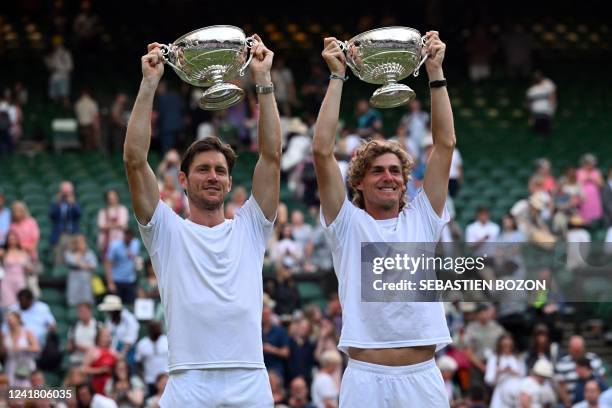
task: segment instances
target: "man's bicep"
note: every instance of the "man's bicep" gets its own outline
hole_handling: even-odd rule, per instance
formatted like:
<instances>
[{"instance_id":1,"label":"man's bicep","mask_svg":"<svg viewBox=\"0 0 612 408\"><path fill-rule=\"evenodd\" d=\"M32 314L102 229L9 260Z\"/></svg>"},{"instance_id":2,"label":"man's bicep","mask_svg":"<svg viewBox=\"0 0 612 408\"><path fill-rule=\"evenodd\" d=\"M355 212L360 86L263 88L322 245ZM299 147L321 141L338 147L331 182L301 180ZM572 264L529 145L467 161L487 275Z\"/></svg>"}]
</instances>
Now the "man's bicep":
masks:
<instances>
[{"instance_id":1,"label":"man's bicep","mask_svg":"<svg viewBox=\"0 0 612 408\"><path fill-rule=\"evenodd\" d=\"M342 175L338 164L336 160L333 156L327 156L323 157L315 155L314 160L315 169L318 188L323 215L327 225L330 225L336 218L341 209L345 199L346 194Z\"/></svg>"},{"instance_id":2,"label":"man's bicep","mask_svg":"<svg viewBox=\"0 0 612 408\"><path fill-rule=\"evenodd\" d=\"M156 178L149 164L147 162L137 166L126 165L126 169L132 202L136 217L140 224L145 225L149 223L153 215L159 199L159 191Z\"/></svg>"}]
</instances>

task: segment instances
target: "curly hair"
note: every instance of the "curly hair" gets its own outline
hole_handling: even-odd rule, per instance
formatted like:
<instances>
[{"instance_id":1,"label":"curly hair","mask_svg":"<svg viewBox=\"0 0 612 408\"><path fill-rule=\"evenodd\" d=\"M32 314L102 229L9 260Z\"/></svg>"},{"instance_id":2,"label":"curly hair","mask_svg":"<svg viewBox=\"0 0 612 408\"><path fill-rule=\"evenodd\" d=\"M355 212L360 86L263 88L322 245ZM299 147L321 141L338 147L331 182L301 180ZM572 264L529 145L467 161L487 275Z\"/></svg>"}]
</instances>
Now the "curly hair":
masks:
<instances>
[{"instance_id":1,"label":"curly hair","mask_svg":"<svg viewBox=\"0 0 612 408\"><path fill-rule=\"evenodd\" d=\"M393 141L388 141L370 140L357 149L354 156L349 165L348 174L348 184L354 193L352 201L354 205L365 210L365 201L362 192L356 188L361 182L374 159L386 153L393 153L398 157L401 163L403 180L405 185L410 179L410 174L414 167L415 163L414 161L405 150L400 143ZM399 208L401 212L407 201L405 194L403 194L400 199Z\"/></svg>"}]
</instances>

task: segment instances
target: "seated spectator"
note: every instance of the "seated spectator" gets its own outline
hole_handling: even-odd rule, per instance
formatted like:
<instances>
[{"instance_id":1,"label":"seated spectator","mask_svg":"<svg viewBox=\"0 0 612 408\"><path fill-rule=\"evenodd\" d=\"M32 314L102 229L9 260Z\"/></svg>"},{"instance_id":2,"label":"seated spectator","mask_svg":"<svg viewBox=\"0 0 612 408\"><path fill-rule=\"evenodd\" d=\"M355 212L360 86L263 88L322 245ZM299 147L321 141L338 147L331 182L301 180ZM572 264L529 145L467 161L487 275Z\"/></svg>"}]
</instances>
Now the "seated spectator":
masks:
<instances>
[{"instance_id":1,"label":"seated spectator","mask_svg":"<svg viewBox=\"0 0 612 408\"><path fill-rule=\"evenodd\" d=\"M50 239L50 244L54 249L54 254L55 265L60 265L63 261L64 253L69 246L72 236L79 232L79 223L81 215L81 209L80 204L76 201L73 184L69 181L62 181L54 201L50 204L49 217L52 223Z\"/></svg>"},{"instance_id":2,"label":"seated spectator","mask_svg":"<svg viewBox=\"0 0 612 408\"><path fill-rule=\"evenodd\" d=\"M288 403L288 408L316 408L309 401L309 391L307 383L303 377L296 377L291 381L290 385Z\"/></svg>"},{"instance_id":3,"label":"seated spectator","mask_svg":"<svg viewBox=\"0 0 612 408\"><path fill-rule=\"evenodd\" d=\"M270 250L270 257L273 262L282 264L294 271L298 271L304 260L304 254L300 245L293 237L292 228L291 224L286 224L282 226L278 235L278 241L274 242Z\"/></svg>"},{"instance_id":4,"label":"seated spectator","mask_svg":"<svg viewBox=\"0 0 612 408\"><path fill-rule=\"evenodd\" d=\"M97 216L98 236L97 242L99 253L105 255L111 242L118 240L122 240L124 236L124 232L128 227L128 211L126 207L120 203L119 195L116 191L111 189L105 192L105 199L106 207L100 209Z\"/></svg>"},{"instance_id":5,"label":"seated spectator","mask_svg":"<svg viewBox=\"0 0 612 408\"><path fill-rule=\"evenodd\" d=\"M108 314L105 322L105 326L113 335L111 339L111 346L113 350L117 352L119 357L126 360L130 365L134 365L134 348L137 340L140 325L134 315L124 307L120 298L115 295L106 295L103 301L98 307L99 310Z\"/></svg>"},{"instance_id":6,"label":"seated spectator","mask_svg":"<svg viewBox=\"0 0 612 408\"><path fill-rule=\"evenodd\" d=\"M145 404L145 408L160 408L159 402L164 392L168 379L168 374L162 373L157 376L155 383L156 390L154 394L146 400Z\"/></svg>"},{"instance_id":7,"label":"seated spectator","mask_svg":"<svg viewBox=\"0 0 612 408\"><path fill-rule=\"evenodd\" d=\"M535 169L533 176L541 178L542 182L542 188L545 192L551 193L555 190L556 186L556 182L554 177L551 173L551 164L549 160L545 158L541 158L535 161Z\"/></svg>"},{"instance_id":8,"label":"seated spectator","mask_svg":"<svg viewBox=\"0 0 612 408\"><path fill-rule=\"evenodd\" d=\"M31 216L25 203L21 201L14 201L11 208L12 220L10 228L13 231L18 235L20 244L23 249L28 252L33 262L38 261L38 243L40 239L40 233L37 221Z\"/></svg>"},{"instance_id":9,"label":"seated spectator","mask_svg":"<svg viewBox=\"0 0 612 408\"><path fill-rule=\"evenodd\" d=\"M291 216L291 225L292 235L294 239L301 247L301 251L304 252L306 247L309 245L312 240L313 236L313 230L312 226L304 222L304 213L297 209L292 211Z\"/></svg>"},{"instance_id":10,"label":"seated spectator","mask_svg":"<svg viewBox=\"0 0 612 408\"><path fill-rule=\"evenodd\" d=\"M453 378L458 368L457 362L450 356L444 355L438 359L437 364L442 376L447 394L448 394L449 402L452 402L460 398L460 390L458 386L453 382Z\"/></svg>"},{"instance_id":11,"label":"seated spectator","mask_svg":"<svg viewBox=\"0 0 612 408\"><path fill-rule=\"evenodd\" d=\"M136 346L135 362L142 364L142 376L148 387L148 391L147 395L152 395L156 393L157 385L157 380L160 374L168 373L168 339L166 335L162 333L162 327L160 322L156 321L150 321L148 329L148 335L140 340Z\"/></svg>"},{"instance_id":12,"label":"seated spectator","mask_svg":"<svg viewBox=\"0 0 612 408\"><path fill-rule=\"evenodd\" d=\"M568 342L568 354L560 358L555 367L555 377L559 385L559 390L561 401L567 406L571 406L579 377L578 378L577 364L580 359L584 358L588 359L594 376L602 377L605 373L602 360L594 353L586 351L584 337L577 335L572 335Z\"/></svg>"},{"instance_id":13,"label":"seated spectator","mask_svg":"<svg viewBox=\"0 0 612 408\"><path fill-rule=\"evenodd\" d=\"M9 310L19 312L22 321L26 329L30 330L35 336L39 344L44 347L46 341L47 333L52 330L55 331L56 322L48 305L41 301L35 300L32 291L26 288L19 291L17 295L18 304L11 306Z\"/></svg>"},{"instance_id":14,"label":"seated spectator","mask_svg":"<svg viewBox=\"0 0 612 408\"><path fill-rule=\"evenodd\" d=\"M0 265L4 270L4 275L1 280L1 300L0 305L4 308L11 306L17 302L17 293L26 287L26 276L32 269L32 265L30 255L20 246L19 237L14 231L10 231L7 236L6 242L4 248L0 248Z\"/></svg>"},{"instance_id":15,"label":"seated spectator","mask_svg":"<svg viewBox=\"0 0 612 408\"><path fill-rule=\"evenodd\" d=\"M489 220L489 211L487 207L481 206L476 210L476 221L470 224L466 227L465 240L472 249L473 256L482 256L485 254L494 254L494 249L493 244L497 241L500 231L499 225Z\"/></svg>"},{"instance_id":16,"label":"seated spectator","mask_svg":"<svg viewBox=\"0 0 612 408\"><path fill-rule=\"evenodd\" d=\"M556 395L550 382L553 376L553 367L551 363L545 360L538 360L534 365L529 376L519 381L516 388L510 391L509 399L515 402L515 406L526 407L540 407L553 406L557 401Z\"/></svg>"},{"instance_id":17,"label":"seated spectator","mask_svg":"<svg viewBox=\"0 0 612 408\"><path fill-rule=\"evenodd\" d=\"M94 302L92 288L92 274L98 264L96 255L92 250L88 248L84 234L74 234L72 241L72 248L65 253L64 258L65 265L69 268L69 272L66 290L67 302L69 306L74 306L84 302L92 304Z\"/></svg>"},{"instance_id":18,"label":"seated spectator","mask_svg":"<svg viewBox=\"0 0 612 408\"><path fill-rule=\"evenodd\" d=\"M308 383L312 383L312 371L315 365L315 361L314 354L316 345L311 339L311 325L307 318L302 317L292 322L293 328L289 342L288 377L290 380L296 378L303 378Z\"/></svg>"},{"instance_id":19,"label":"seated spectator","mask_svg":"<svg viewBox=\"0 0 612 408\"><path fill-rule=\"evenodd\" d=\"M105 385L112 376L113 368L118 360L118 355L111 347L111 332L106 328L100 328L97 333L95 345L88 350L85 355L81 367L81 371L85 374L91 376L91 384L94 391L98 394L104 394Z\"/></svg>"},{"instance_id":20,"label":"seated spectator","mask_svg":"<svg viewBox=\"0 0 612 408\"><path fill-rule=\"evenodd\" d=\"M516 388L518 380L526 375L526 371L524 363L518 356L515 350L514 341L510 335L504 334L497 339L496 352L487 360L485 376L484 379L486 384L494 388L493 394L491 400L491 408L505 407L503 397L509 392L506 390Z\"/></svg>"},{"instance_id":21,"label":"seated spectator","mask_svg":"<svg viewBox=\"0 0 612 408\"><path fill-rule=\"evenodd\" d=\"M263 344L264 362L266 367L270 372L274 372L282 378L285 376L285 365L289 355L289 339L284 328L273 323L272 318L272 308L268 305L264 305L262 313L262 328Z\"/></svg>"},{"instance_id":22,"label":"seated spectator","mask_svg":"<svg viewBox=\"0 0 612 408\"><path fill-rule=\"evenodd\" d=\"M145 391L145 386L142 380L136 375L131 374L129 366L125 360L120 359L113 368L112 377L105 383L104 394L108 396L118 403L119 407L124 408L136 408L141 407L144 401Z\"/></svg>"},{"instance_id":23,"label":"seated spectator","mask_svg":"<svg viewBox=\"0 0 612 408\"><path fill-rule=\"evenodd\" d=\"M501 233L498 238L498 242L507 244L516 243L516 244L526 242L526 238L522 231L519 230L515 219L511 214L506 214L502 219L502 229Z\"/></svg>"},{"instance_id":24,"label":"seated spectator","mask_svg":"<svg viewBox=\"0 0 612 408\"><path fill-rule=\"evenodd\" d=\"M320 361L320 370L315 376L311 389L311 393L313 404L318 408L324 408L337 407L340 389L331 374L335 372L342 364L342 358L340 354L337 350L328 350L322 354Z\"/></svg>"},{"instance_id":25,"label":"seated spectator","mask_svg":"<svg viewBox=\"0 0 612 408\"><path fill-rule=\"evenodd\" d=\"M6 237L11 225L11 209L5 206L6 202L6 198L4 193L0 188L0 247L5 245Z\"/></svg>"},{"instance_id":26,"label":"seated spectator","mask_svg":"<svg viewBox=\"0 0 612 408\"><path fill-rule=\"evenodd\" d=\"M472 364L478 371L472 370L475 382L479 382L486 370L486 362L492 357L496 347L497 341L504 332L503 328L494 320L495 310L493 306L488 304L480 304L477 308L477 315L476 319L468 324L465 329L464 340L467 346L466 352Z\"/></svg>"},{"instance_id":27,"label":"seated spectator","mask_svg":"<svg viewBox=\"0 0 612 408\"><path fill-rule=\"evenodd\" d=\"M595 373L591 367L589 358L581 357L576 362L576 369L577 379L574 390L572 401L574 405L586 399L587 389L587 384L593 380L598 386L599 392L606 390L607 386L603 377Z\"/></svg>"},{"instance_id":28,"label":"seated spectator","mask_svg":"<svg viewBox=\"0 0 612 408\"><path fill-rule=\"evenodd\" d=\"M112 399L103 395L101 392L96 391L92 380L92 384L88 383L79 384L76 388L76 402L78 407L103 408L118 408L117 403Z\"/></svg>"},{"instance_id":29,"label":"seated spectator","mask_svg":"<svg viewBox=\"0 0 612 408\"><path fill-rule=\"evenodd\" d=\"M572 408L607 408L608 406L602 404L600 397L602 390L600 383L594 380L590 380L585 383L584 389L584 399L577 403L572 406Z\"/></svg>"},{"instance_id":30,"label":"seated spectator","mask_svg":"<svg viewBox=\"0 0 612 408\"><path fill-rule=\"evenodd\" d=\"M548 327L542 324L538 324L534 329L526 356L526 365L528 370L532 369L535 363L540 360L546 360L552 364L556 363L557 355L557 346L555 343L555 347L552 346Z\"/></svg>"},{"instance_id":31,"label":"seated spectator","mask_svg":"<svg viewBox=\"0 0 612 408\"><path fill-rule=\"evenodd\" d=\"M582 187L578 184L576 176L576 169L571 167L566 170L564 177L560 179L559 184L554 196L554 205L556 210L553 219L553 231L561 235L565 235L569 218L577 214L583 199Z\"/></svg>"},{"instance_id":32,"label":"seated spectator","mask_svg":"<svg viewBox=\"0 0 612 408\"><path fill-rule=\"evenodd\" d=\"M581 204L579 211L580 215L586 224L590 224L594 221L598 221L603 216L603 212L600 189L604 186L604 180L598 168L597 170L597 158L592 154L585 154L581 160L581 165L576 174L577 180L582 189L584 198Z\"/></svg>"},{"instance_id":33,"label":"seated spectator","mask_svg":"<svg viewBox=\"0 0 612 408\"><path fill-rule=\"evenodd\" d=\"M243 206L248 198L248 194L246 189L242 186L238 186L233 189L231 201L225 205L225 218L229 219L233 219L236 211Z\"/></svg>"},{"instance_id":34,"label":"seated spectator","mask_svg":"<svg viewBox=\"0 0 612 408\"><path fill-rule=\"evenodd\" d=\"M538 216L544 221L549 222L552 218L554 210L554 204L552 196L550 192L545 189L544 178L538 175L534 175L529 181L528 185L528 189L530 193L530 199L535 199L541 202L542 204L538 210L539 212Z\"/></svg>"},{"instance_id":35,"label":"seated spectator","mask_svg":"<svg viewBox=\"0 0 612 408\"><path fill-rule=\"evenodd\" d=\"M66 348L69 353L70 351L70 363L79 367L83 362L84 357L90 348L95 346L95 341L98 329L98 323L92 314L92 307L90 303L80 303L77 307L77 315L78 319L75 325L70 331L68 336L68 340Z\"/></svg>"},{"instance_id":36,"label":"seated spectator","mask_svg":"<svg viewBox=\"0 0 612 408\"><path fill-rule=\"evenodd\" d=\"M36 337L30 330L26 328L19 313L15 311L7 312L6 318L8 330L4 334L3 339L4 341L3 346L5 354L5 369L9 379L9 384L14 387L31 387L30 376L36 369L35 356L41 349Z\"/></svg>"},{"instance_id":37,"label":"seated spectator","mask_svg":"<svg viewBox=\"0 0 612 408\"><path fill-rule=\"evenodd\" d=\"M136 297L137 289L137 259L140 253L140 241L134 235L133 231L127 229L122 240L113 241L110 245L105 258L104 266L108 289L112 293L116 293L126 305L132 306Z\"/></svg>"}]
</instances>

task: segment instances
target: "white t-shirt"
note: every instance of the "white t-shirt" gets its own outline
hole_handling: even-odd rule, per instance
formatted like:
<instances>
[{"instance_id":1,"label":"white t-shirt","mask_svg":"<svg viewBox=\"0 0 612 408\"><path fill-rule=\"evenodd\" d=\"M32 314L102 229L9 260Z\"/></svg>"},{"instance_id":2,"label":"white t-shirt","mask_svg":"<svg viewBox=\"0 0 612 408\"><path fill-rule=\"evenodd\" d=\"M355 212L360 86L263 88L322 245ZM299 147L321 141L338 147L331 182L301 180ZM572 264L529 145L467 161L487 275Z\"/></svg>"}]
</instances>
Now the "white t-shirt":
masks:
<instances>
[{"instance_id":1,"label":"white t-shirt","mask_svg":"<svg viewBox=\"0 0 612 408\"><path fill-rule=\"evenodd\" d=\"M328 373L319 372L315 377L312 385L311 394L312 403L317 408L325 408L325 400L330 399L334 400L337 404L339 392L332 377Z\"/></svg>"},{"instance_id":2,"label":"white t-shirt","mask_svg":"<svg viewBox=\"0 0 612 408\"><path fill-rule=\"evenodd\" d=\"M463 164L461 155L458 149L455 148L452 155L450 171L449 176L450 179L459 179L461 175L461 168Z\"/></svg>"},{"instance_id":3,"label":"white t-shirt","mask_svg":"<svg viewBox=\"0 0 612 408\"><path fill-rule=\"evenodd\" d=\"M465 241L468 243L474 243L478 242L486 236L488 235L488 238L472 253L476 256L482 256L486 254L491 257L494 254L495 246L494 247L500 233L500 227L496 224L490 221L483 225L480 221L475 221L466 227Z\"/></svg>"},{"instance_id":4,"label":"white t-shirt","mask_svg":"<svg viewBox=\"0 0 612 408\"><path fill-rule=\"evenodd\" d=\"M340 350L347 353L348 347L369 348L392 348L428 345L436 345L438 350L452 342L447 325L442 302L361 302L361 242L411 242L415 243L438 242L443 227L450 220L446 207L441 219L434 211L423 189L416 196L400 213L398 218L383 220L376 220L363 210L355 206L346 198L335 220L327 227L321 210L321 221L332 249L334 267L339 283L339 296L343 311L343 324L339 346Z\"/></svg>"},{"instance_id":5,"label":"white t-shirt","mask_svg":"<svg viewBox=\"0 0 612 408\"><path fill-rule=\"evenodd\" d=\"M121 318L119 324L114 324L109 317L106 321L106 326L112 334L112 348L118 351L123 350L124 344L129 344L134 347L138 339L138 335L140 326L135 316L125 308L121 310Z\"/></svg>"},{"instance_id":6,"label":"white t-shirt","mask_svg":"<svg viewBox=\"0 0 612 408\"><path fill-rule=\"evenodd\" d=\"M272 231L273 223L268 221L252 195L243 206L237 210L234 218L213 227L207 227L182 218L160 200L148 226L139 226L144 244L148 251L157 277L168 328L169 358L169 370L216 368L264 368L262 348L261 319L263 296L262 268L266 243Z\"/></svg>"},{"instance_id":7,"label":"white t-shirt","mask_svg":"<svg viewBox=\"0 0 612 408\"><path fill-rule=\"evenodd\" d=\"M161 335L154 343L149 337L145 337L138 342L136 348L136 354L135 358L137 362L143 362L144 373L143 378L147 384L154 384L158 375L167 372L168 364L168 340L166 335Z\"/></svg>"},{"instance_id":8,"label":"white t-shirt","mask_svg":"<svg viewBox=\"0 0 612 408\"><path fill-rule=\"evenodd\" d=\"M524 393L529 395L531 398L531 408L541 408L550 404L554 404L556 401L556 397L554 392L548 382L541 384L536 381L533 377L529 376L521 380L516 389L517 406L520 399L520 395Z\"/></svg>"},{"instance_id":9,"label":"white t-shirt","mask_svg":"<svg viewBox=\"0 0 612 408\"><path fill-rule=\"evenodd\" d=\"M532 113L538 114L553 115L555 110L555 107L548 97L556 91L556 85L549 79L546 79L541 82L530 87L527 92L527 97L530 104L530 109Z\"/></svg>"}]
</instances>

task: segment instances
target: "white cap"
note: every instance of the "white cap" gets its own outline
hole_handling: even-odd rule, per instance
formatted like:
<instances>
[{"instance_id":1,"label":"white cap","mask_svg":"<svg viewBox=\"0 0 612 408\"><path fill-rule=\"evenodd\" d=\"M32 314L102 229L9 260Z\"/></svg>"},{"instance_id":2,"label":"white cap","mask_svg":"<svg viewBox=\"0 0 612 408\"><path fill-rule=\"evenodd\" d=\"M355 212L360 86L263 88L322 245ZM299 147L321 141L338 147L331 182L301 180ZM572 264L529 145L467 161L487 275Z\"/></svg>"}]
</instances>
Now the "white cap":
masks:
<instances>
[{"instance_id":1,"label":"white cap","mask_svg":"<svg viewBox=\"0 0 612 408\"><path fill-rule=\"evenodd\" d=\"M551 378L553 375L553 368L552 364L548 361L544 359L539 359L534 365L532 371L534 375L540 376L546 378Z\"/></svg>"},{"instance_id":2,"label":"white cap","mask_svg":"<svg viewBox=\"0 0 612 408\"><path fill-rule=\"evenodd\" d=\"M122 302L120 297L115 295L106 295L102 303L98 307L99 310L104 312L113 311L120 311L123 307Z\"/></svg>"}]
</instances>

